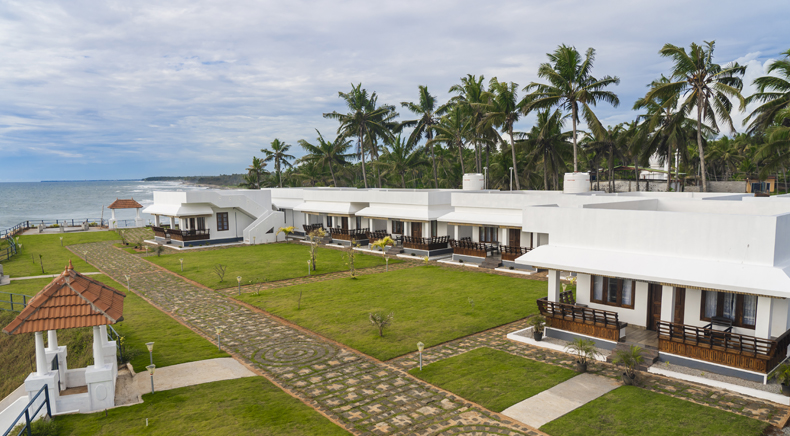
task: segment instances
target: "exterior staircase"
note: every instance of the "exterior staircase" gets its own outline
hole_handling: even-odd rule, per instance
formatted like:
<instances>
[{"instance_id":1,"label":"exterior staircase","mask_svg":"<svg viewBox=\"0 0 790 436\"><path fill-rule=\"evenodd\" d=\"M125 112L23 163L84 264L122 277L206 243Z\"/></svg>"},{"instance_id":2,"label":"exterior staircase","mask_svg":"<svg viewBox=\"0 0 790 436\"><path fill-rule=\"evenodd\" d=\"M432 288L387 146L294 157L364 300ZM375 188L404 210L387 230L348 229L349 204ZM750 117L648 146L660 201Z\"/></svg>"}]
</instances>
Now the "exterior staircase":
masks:
<instances>
[{"instance_id":1,"label":"exterior staircase","mask_svg":"<svg viewBox=\"0 0 790 436\"><path fill-rule=\"evenodd\" d=\"M479 268L491 269L495 269L501 266L502 264L501 260L499 257L495 257L489 256L490 257L486 257L484 261L479 265Z\"/></svg>"},{"instance_id":2,"label":"exterior staircase","mask_svg":"<svg viewBox=\"0 0 790 436\"><path fill-rule=\"evenodd\" d=\"M612 354L607 357L607 362L612 363L613 356L617 351L622 350L629 350L631 345L638 345L642 350L643 363L635 369L642 371L647 371L647 368L653 365L658 359L659 355L658 350L651 348L647 348L643 345L624 342L626 343L620 343L612 350Z\"/></svg>"}]
</instances>

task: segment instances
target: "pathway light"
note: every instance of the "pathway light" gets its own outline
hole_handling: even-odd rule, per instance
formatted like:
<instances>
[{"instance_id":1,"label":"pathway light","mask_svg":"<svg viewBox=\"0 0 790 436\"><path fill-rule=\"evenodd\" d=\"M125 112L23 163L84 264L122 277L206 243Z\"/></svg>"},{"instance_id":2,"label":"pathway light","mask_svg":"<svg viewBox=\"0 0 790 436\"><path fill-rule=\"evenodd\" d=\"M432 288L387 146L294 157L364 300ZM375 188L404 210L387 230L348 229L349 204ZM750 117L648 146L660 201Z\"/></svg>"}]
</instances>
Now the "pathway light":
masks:
<instances>
[{"instance_id":1,"label":"pathway light","mask_svg":"<svg viewBox=\"0 0 790 436\"><path fill-rule=\"evenodd\" d=\"M238 288L238 294L240 297L240 289L242 278L242 276L237 276Z\"/></svg>"},{"instance_id":2,"label":"pathway light","mask_svg":"<svg viewBox=\"0 0 790 436\"><path fill-rule=\"evenodd\" d=\"M60 239L61 247L63 247L63 238L62 236L58 239Z\"/></svg>"},{"instance_id":3,"label":"pathway light","mask_svg":"<svg viewBox=\"0 0 790 436\"><path fill-rule=\"evenodd\" d=\"M181 272L183 272L183 264L184 260L185 259L181 258L179 259L181 268Z\"/></svg>"},{"instance_id":4,"label":"pathway light","mask_svg":"<svg viewBox=\"0 0 790 436\"><path fill-rule=\"evenodd\" d=\"M153 395L154 391L154 379L155 365L151 364L147 366L146 367L150 375L151 383L151 392Z\"/></svg>"},{"instance_id":5,"label":"pathway light","mask_svg":"<svg viewBox=\"0 0 790 436\"><path fill-rule=\"evenodd\" d=\"M148 342L145 344L149 352L150 362L151 365L153 365L152 353L154 345L154 342Z\"/></svg>"},{"instance_id":6,"label":"pathway light","mask_svg":"<svg viewBox=\"0 0 790 436\"><path fill-rule=\"evenodd\" d=\"M130 275L124 275L125 278L127 282L127 291L130 291Z\"/></svg>"},{"instance_id":7,"label":"pathway light","mask_svg":"<svg viewBox=\"0 0 790 436\"><path fill-rule=\"evenodd\" d=\"M308 270L308 276L312 275L311 274L311 260L309 259L307 260Z\"/></svg>"},{"instance_id":8,"label":"pathway light","mask_svg":"<svg viewBox=\"0 0 790 436\"><path fill-rule=\"evenodd\" d=\"M218 351L221 351L221 334L222 330L220 327L216 327L216 332L218 340Z\"/></svg>"},{"instance_id":9,"label":"pathway light","mask_svg":"<svg viewBox=\"0 0 790 436\"><path fill-rule=\"evenodd\" d=\"M422 354L424 347L424 343L420 342L418 342L417 345L419 353L419 366L420 372L422 369Z\"/></svg>"}]
</instances>

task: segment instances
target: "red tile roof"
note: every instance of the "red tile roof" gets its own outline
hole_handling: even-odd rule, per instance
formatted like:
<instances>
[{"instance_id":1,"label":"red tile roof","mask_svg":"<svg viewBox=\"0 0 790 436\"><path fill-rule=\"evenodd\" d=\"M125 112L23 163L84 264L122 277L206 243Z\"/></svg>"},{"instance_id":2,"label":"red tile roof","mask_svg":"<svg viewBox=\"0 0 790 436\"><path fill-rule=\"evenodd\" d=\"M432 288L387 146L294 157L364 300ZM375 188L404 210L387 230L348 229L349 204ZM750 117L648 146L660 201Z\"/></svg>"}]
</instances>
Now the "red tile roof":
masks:
<instances>
[{"instance_id":1,"label":"red tile roof","mask_svg":"<svg viewBox=\"0 0 790 436\"><path fill-rule=\"evenodd\" d=\"M119 209L138 208L142 208L143 206L132 198L133 199L117 199L107 208L112 209Z\"/></svg>"},{"instance_id":2,"label":"red tile roof","mask_svg":"<svg viewBox=\"0 0 790 436\"><path fill-rule=\"evenodd\" d=\"M31 299L25 309L2 331L7 334L15 334L53 330L115 324L123 319L123 305L125 294L88 277L75 272L70 262L65 271Z\"/></svg>"}]
</instances>

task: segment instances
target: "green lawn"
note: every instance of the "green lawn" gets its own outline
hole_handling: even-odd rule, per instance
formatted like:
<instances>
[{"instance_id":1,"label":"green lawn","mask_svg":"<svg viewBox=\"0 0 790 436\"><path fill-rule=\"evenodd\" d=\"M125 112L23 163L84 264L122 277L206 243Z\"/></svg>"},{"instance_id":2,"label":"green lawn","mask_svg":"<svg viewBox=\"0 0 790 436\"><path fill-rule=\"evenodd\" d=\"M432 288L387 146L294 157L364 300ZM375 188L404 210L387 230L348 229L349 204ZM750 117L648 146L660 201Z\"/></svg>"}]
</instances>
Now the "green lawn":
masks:
<instances>
[{"instance_id":1,"label":"green lawn","mask_svg":"<svg viewBox=\"0 0 790 436\"><path fill-rule=\"evenodd\" d=\"M536 299L546 295L546 282L431 266L422 266L390 272L360 276L356 279L346 278L261 291L260 295L250 294L243 295L238 298L379 359L386 360L416 350L416 342L421 341L430 346L478 332L526 317L537 312ZM386 329L382 338L368 320L371 312L394 313L392 325ZM301 310L297 307L301 293Z\"/></svg>"},{"instance_id":2,"label":"green lawn","mask_svg":"<svg viewBox=\"0 0 790 436\"><path fill-rule=\"evenodd\" d=\"M199 252L181 252L163 255L159 257L153 256L145 257L150 261L190 279L212 288L217 289L232 287L237 285L236 276L242 276L244 283L255 280L272 281L294 278L308 275L307 264L310 252L309 246L299 243L281 244L264 244L252 246L238 246ZM344 271L349 269L344 258L344 252L338 250L319 247L317 254L317 269L311 274L323 274L331 272ZM384 265L384 259L380 256L357 254L356 261L356 268ZM224 281L220 281L214 270L217 263L227 266ZM179 259L184 259L184 270L182 273ZM390 263L400 262L391 259Z\"/></svg>"},{"instance_id":3,"label":"green lawn","mask_svg":"<svg viewBox=\"0 0 790 436\"><path fill-rule=\"evenodd\" d=\"M4 273L16 277L33 276L45 274L59 274L64 270L70 259L75 269L80 272L93 272L98 270L83 261L81 254L74 254L64 246L93 242L116 240L120 239L117 233L110 231L93 232L35 235L25 235L19 236L19 242L22 246L21 251L10 260L2 262L4 269ZM61 247L60 237L63 237L63 247Z\"/></svg>"},{"instance_id":4,"label":"green lawn","mask_svg":"<svg viewBox=\"0 0 790 436\"><path fill-rule=\"evenodd\" d=\"M501 351L488 348L480 348L424 366L421 372L419 368L411 370L410 374L494 411L500 412L515 404L567 380L578 374L574 371L564 368L523 358Z\"/></svg>"},{"instance_id":5,"label":"green lawn","mask_svg":"<svg viewBox=\"0 0 790 436\"><path fill-rule=\"evenodd\" d=\"M252 377L204 384L143 395L144 404L111 409L104 413L66 415L54 418L61 435L129 435L136 434L179 435L247 435L349 435L346 431L298 400L285 393L262 377Z\"/></svg>"},{"instance_id":6,"label":"green lawn","mask_svg":"<svg viewBox=\"0 0 790 436\"><path fill-rule=\"evenodd\" d=\"M736 436L761 435L767 424L757 420L652 392L637 387L623 386L543 426L539 429L553 436L587 436L592 434L678 436L692 435L699 436Z\"/></svg>"}]
</instances>

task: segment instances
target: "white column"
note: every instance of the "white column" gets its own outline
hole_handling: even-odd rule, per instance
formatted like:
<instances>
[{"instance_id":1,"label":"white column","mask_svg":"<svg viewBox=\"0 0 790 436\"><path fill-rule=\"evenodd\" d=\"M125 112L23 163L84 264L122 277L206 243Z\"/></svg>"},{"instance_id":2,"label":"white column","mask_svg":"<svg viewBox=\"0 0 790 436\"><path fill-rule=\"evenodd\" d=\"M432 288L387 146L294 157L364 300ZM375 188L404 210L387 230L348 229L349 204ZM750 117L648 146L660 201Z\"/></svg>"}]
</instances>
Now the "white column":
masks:
<instances>
[{"instance_id":1,"label":"white column","mask_svg":"<svg viewBox=\"0 0 790 436\"><path fill-rule=\"evenodd\" d=\"M46 356L46 352L44 344L44 337L43 332L35 332L36 365L37 375L43 376L48 374L49 370L47 366Z\"/></svg>"},{"instance_id":2,"label":"white column","mask_svg":"<svg viewBox=\"0 0 790 436\"><path fill-rule=\"evenodd\" d=\"M369 223L369 231L375 231L374 226L374 219L372 218L370 218L368 219Z\"/></svg>"},{"instance_id":3,"label":"white column","mask_svg":"<svg viewBox=\"0 0 790 436\"><path fill-rule=\"evenodd\" d=\"M101 336L101 341L102 345L103 345L107 344L108 340L107 328L106 324L99 327L99 328Z\"/></svg>"},{"instance_id":4,"label":"white column","mask_svg":"<svg viewBox=\"0 0 790 436\"><path fill-rule=\"evenodd\" d=\"M111 209L111 214L110 227L111 229L116 227L115 220L116 222L115 209Z\"/></svg>"},{"instance_id":5,"label":"white column","mask_svg":"<svg viewBox=\"0 0 790 436\"><path fill-rule=\"evenodd\" d=\"M169 218L170 228L173 229L175 228L175 221L174 217L171 216L167 218Z\"/></svg>"},{"instance_id":6,"label":"white column","mask_svg":"<svg viewBox=\"0 0 790 436\"><path fill-rule=\"evenodd\" d=\"M154 219L155 225L156 227L160 227L160 215L154 215Z\"/></svg>"},{"instance_id":7,"label":"white column","mask_svg":"<svg viewBox=\"0 0 790 436\"><path fill-rule=\"evenodd\" d=\"M47 349L51 352L57 352L58 350L57 331L55 330L50 330L46 333L48 333L48 345Z\"/></svg>"},{"instance_id":8,"label":"white column","mask_svg":"<svg viewBox=\"0 0 790 436\"><path fill-rule=\"evenodd\" d=\"M773 299L769 297L758 296L756 319L755 336L760 338L771 339L771 328Z\"/></svg>"},{"instance_id":9,"label":"white column","mask_svg":"<svg viewBox=\"0 0 790 436\"><path fill-rule=\"evenodd\" d=\"M460 239L459 234L459 230L460 226L458 225L454 225L454 238L455 240L459 240Z\"/></svg>"},{"instance_id":10,"label":"white column","mask_svg":"<svg viewBox=\"0 0 790 436\"><path fill-rule=\"evenodd\" d=\"M670 286L663 285L662 288L661 319L663 321L674 322L674 318L675 296L674 287Z\"/></svg>"},{"instance_id":11,"label":"white column","mask_svg":"<svg viewBox=\"0 0 790 436\"><path fill-rule=\"evenodd\" d=\"M786 305L787 305L787 309L785 325L785 331L790 330L790 299L785 299Z\"/></svg>"},{"instance_id":12,"label":"white column","mask_svg":"<svg viewBox=\"0 0 790 436\"><path fill-rule=\"evenodd\" d=\"M103 350L101 338L101 331L99 326L93 326L93 347L94 367L97 368L104 366L103 357Z\"/></svg>"},{"instance_id":13,"label":"white column","mask_svg":"<svg viewBox=\"0 0 790 436\"><path fill-rule=\"evenodd\" d=\"M555 302L559 302L560 298L559 295L561 291L561 287L560 270L548 270L548 301Z\"/></svg>"}]
</instances>

